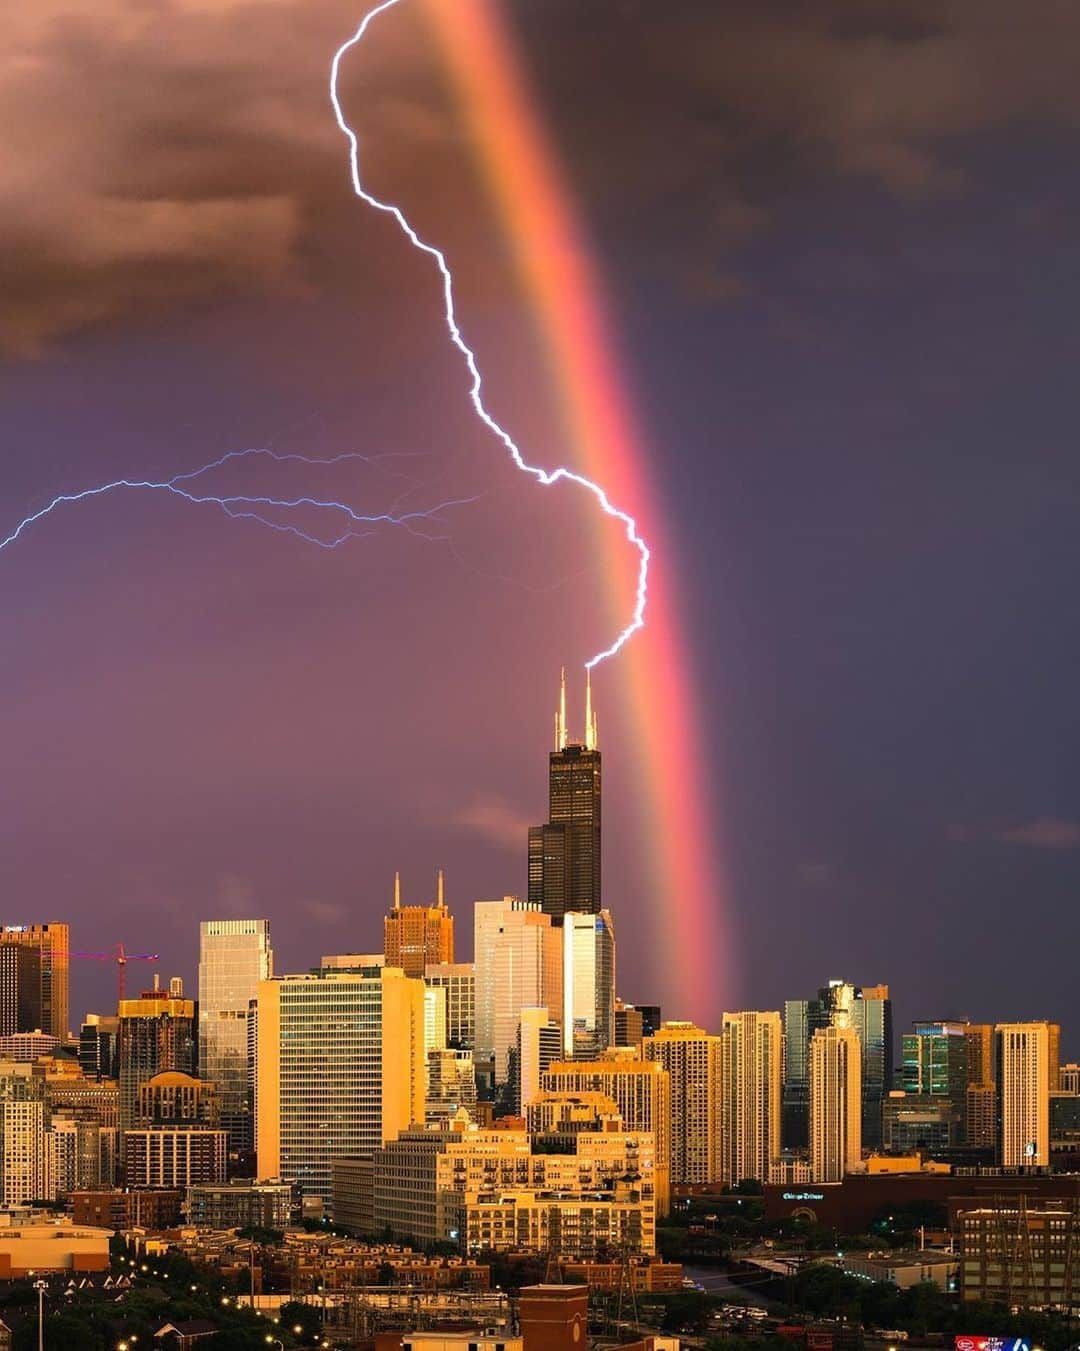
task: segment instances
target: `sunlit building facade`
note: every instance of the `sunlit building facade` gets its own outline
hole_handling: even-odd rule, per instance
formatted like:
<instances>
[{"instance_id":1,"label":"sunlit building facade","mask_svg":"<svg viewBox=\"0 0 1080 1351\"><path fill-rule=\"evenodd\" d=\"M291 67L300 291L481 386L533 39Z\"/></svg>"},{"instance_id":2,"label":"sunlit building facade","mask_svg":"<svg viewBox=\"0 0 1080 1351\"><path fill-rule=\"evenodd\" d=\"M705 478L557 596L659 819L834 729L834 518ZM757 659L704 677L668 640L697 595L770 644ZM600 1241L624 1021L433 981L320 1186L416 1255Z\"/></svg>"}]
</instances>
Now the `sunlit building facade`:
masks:
<instances>
[{"instance_id":1,"label":"sunlit building facade","mask_svg":"<svg viewBox=\"0 0 1080 1351\"><path fill-rule=\"evenodd\" d=\"M40 965L40 1021L36 1026L62 1040L66 1040L69 1029L69 985L70 929L68 924L56 921L27 925L11 925L0 928L0 946L12 945L31 949L38 954ZM35 1030L31 1027L19 1030Z\"/></svg>"},{"instance_id":2,"label":"sunlit building facade","mask_svg":"<svg viewBox=\"0 0 1080 1351\"><path fill-rule=\"evenodd\" d=\"M119 1123L121 1132L135 1127L138 1111L139 1087L155 1075L166 1070L195 1074L197 1040L195 1002L156 988L135 999L126 999L119 1003L118 1061L119 1083Z\"/></svg>"},{"instance_id":3,"label":"sunlit building facade","mask_svg":"<svg viewBox=\"0 0 1080 1351\"><path fill-rule=\"evenodd\" d=\"M384 919L384 960L386 966L401 968L409 977L424 978L426 966L454 962L454 920L445 903L444 874L440 869L437 876L437 893L434 905L418 906L402 906L401 900L400 876L395 874L393 908Z\"/></svg>"},{"instance_id":4,"label":"sunlit building facade","mask_svg":"<svg viewBox=\"0 0 1080 1351\"><path fill-rule=\"evenodd\" d=\"M810 1156L812 1181L820 1183L840 1181L860 1165L862 1150L861 1048L858 1034L853 1027L834 1025L816 1030L810 1046Z\"/></svg>"},{"instance_id":5,"label":"sunlit building facade","mask_svg":"<svg viewBox=\"0 0 1080 1351\"><path fill-rule=\"evenodd\" d=\"M550 1065L542 1078L542 1089L564 1094L601 1093L614 1100L627 1130L648 1132L654 1139L654 1171L658 1215L665 1216L670 1208L672 1127L671 1077L665 1067L654 1059L643 1059L620 1049L603 1054L596 1060L588 1063L559 1061Z\"/></svg>"},{"instance_id":6,"label":"sunlit building facade","mask_svg":"<svg viewBox=\"0 0 1080 1351\"><path fill-rule=\"evenodd\" d=\"M258 994L257 1151L259 1179L297 1182L303 1195L331 1202L331 1161L336 1157L369 1156L408 1125L425 1119L424 981L405 976L400 969L371 967L357 970L325 970L262 981Z\"/></svg>"},{"instance_id":7,"label":"sunlit building facade","mask_svg":"<svg viewBox=\"0 0 1080 1351\"><path fill-rule=\"evenodd\" d=\"M273 959L269 921L264 919L204 920L200 925L198 999L198 1062L200 1078L216 1085L220 1126L227 1132L230 1154L247 1154L254 1149L253 1104L248 1077L248 1007L261 982L273 976Z\"/></svg>"},{"instance_id":8,"label":"sunlit building facade","mask_svg":"<svg viewBox=\"0 0 1080 1351\"><path fill-rule=\"evenodd\" d=\"M995 1029L997 1072L998 1153L1000 1163L1006 1167L1044 1167L1050 1164L1050 1095L1057 1089L1060 1058L1060 1026L1046 1021L999 1023Z\"/></svg>"},{"instance_id":9,"label":"sunlit building facade","mask_svg":"<svg viewBox=\"0 0 1080 1351\"><path fill-rule=\"evenodd\" d=\"M670 1181L673 1186L714 1182L720 1179L720 1129L721 1039L689 1022L667 1021L654 1035L644 1039L642 1051L644 1058L655 1061L668 1073L670 1085L671 1127Z\"/></svg>"},{"instance_id":10,"label":"sunlit building facade","mask_svg":"<svg viewBox=\"0 0 1080 1351\"><path fill-rule=\"evenodd\" d=\"M502 1085L510 1082L510 1054L516 1045L521 1009L528 1007L543 1007L551 1011L562 1011L562 933L538 904L507 895L499 900L477 901L474 907L475 997L475 1053L479 1071L481 1060L492 1062L495 1084Z\"/></svg>"},{"instance_id":11,"label":"sunlit building facade","mask_svg":"<svg viewBox=\"0 0 1080 1351\"><path fill-rule=\"evenodd\" d=\"M781 1153L782 1022L779 1012L744 1011L722 1015L721 1102L720 1133L722 1182L733 1187L750 1178L763 1183L768 1180L770 1163Z\"/></svg>"}]
</instances>

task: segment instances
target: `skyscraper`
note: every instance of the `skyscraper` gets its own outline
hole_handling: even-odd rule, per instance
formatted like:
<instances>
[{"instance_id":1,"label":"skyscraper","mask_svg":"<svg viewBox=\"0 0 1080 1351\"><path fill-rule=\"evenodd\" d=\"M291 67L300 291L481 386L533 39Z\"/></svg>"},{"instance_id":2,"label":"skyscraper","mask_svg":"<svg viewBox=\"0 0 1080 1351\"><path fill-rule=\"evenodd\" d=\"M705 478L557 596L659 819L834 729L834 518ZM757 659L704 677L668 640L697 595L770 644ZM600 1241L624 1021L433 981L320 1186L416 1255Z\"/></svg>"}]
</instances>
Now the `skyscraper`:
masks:
<instances>
[{"instance_id":1,"label":"skyscraper","mask_svg":"<svg viewBox=\"0 0 1080 1351\"><path fill-rule=\"evenodd\" d=\"M668 1021L653 1035L643 1041L642 1056L658 1063L668 1072L670 1083L671 1123L671 1182L673 1186L713 1182L720 1179L720 1111L721 1037L707 1033L692 1023Z\"/></svg>"},{"instance_id":2,"label":"skyscraper","mask_svg":"<svg viewBox=\"0 0 1080 1351\"><path fill-rule=\"evenodd\" d=\"M965 1143L972 1147L988 1150L997 1148L998 1132L996 1069L994 1050L994 1030L991 1024L974 1024L968 1023L965 1032L968 1066L968 1084L965 1106Z\"/></svg>"},{"instance_id":3,"label":"skyscraper","mask_svg":"<svg viewBox=\"0 0 1080 1351\"><path fill-rule=\"evenodd\" d=\"M601 910L601 761L591 695L591 681L587 674L584 741L571 741L567 732L565 676L564 672L555 724L555 745L549 757L549 818L546 824L530 828L528 838L528 897L560 924L565 913L596 914Z\"/></svg>"},{"instance_id":4,"label":"skyscraper","mask_svg":"<svg viewBox=\"0 0 1080 1351\"><path fill-rule=\"evenodd\" d=\"M828 1015L818 999L808 1000L786 1000L783 1011L784 1033L784 1057L782 1099L782 1144L786 1148L799 1150L809 1144L810 1088L810 1045L814 1032L828 1023Z\"/></svg>"},{"instance_id":5,"label":"skyscraper","mask_svg":"<svg viewBox=\"0 0 1080 1351\"><path fill-rule=\"evenodd\" d=\"M0 947L0 1036L8 1036L18 1033L29 1033L42 1028L41 981L41 953L39 948L3 943Z\"/></svg>"},{"instance_id":6,"label":"skyscraper","mask_svg":"<svg viewBox=\"0 0 1080 1351\"><path fill-rule=\"evenodd\" d=\"M36 949L40 954L41 1006L41 1029L65 1041L68 1035L69 999L69 967L70 933L68 924L56 921L40 924L4 926L0 931L0 945L14 945Z\"/></svg>"},{"instance_id":7,"label":"skyscraper","mask_svg":"<svg viewBox=\"0 0 1080 1351\"><path fill-rule=\"evenodd\" d=\"M84 1074L91 1079L115 1079L118 1073L118 1048L119 1022L117 1016L88 1013L80 1031L78 1059Z\"/></svg>"},{"instance_id":8,"label":"skyscraper","mask_svg":"<svg viewBox=\"0 0 1080 1351\"><path fill-rule=\"evenodd\" d=\"M906 1094L942 1096L962 1102L968 1086L968 1023L942 1020L930 1022L916 1022L911 1033L902 1037L901 1085Z\"/></svg>"},{"instance_id":9,"label":"skyscraper","mask_svg":"<svg viewBox=\"0 0 1080 1351\"><path fill-rule=\"evenodd\" d=\"M297 1182L305 1196L331 1201L331 1161L336 1157L368 1156L412 1123L424 1121L426 1085L424 1037L424 983L393 968L373 967L353 970L331 969L270 979L259 985L257 1024L257 1147L259 1179Z\"/></svg>"},{"instance_id":10,"label":"skyscraper","mask_svg":"<svg viewBox=\"0 0 1080 1351\"><path fill-rule=\"evenodd\" d=\"M433 906L401 906L400 874L395 874L393 908L384 919L384 957L386 966L400 968L410 977L423 978L426 966L433 964L454 963L454 921L445 904L443 871L439 870L437 877L437 896Z\"/></svg>"},{"instance_id":11,"label":"skyscraper","mask_svg":"<svg viewBox=\"0 0 1080 1351\"><path fill-rule=\"evenodd\" d=\"M562 1005L562 931L554 927L551 916L542 912L538 904L509 896L496 900L475 902L474 911L475 992L475 1056L479 1072L482 1062L491 1062L495 1085L509 1082L511 1050L516 1046L520 1011L526 1007L546 1007L553 1019L560 1017Z\"/></svg>"},{"instance_id":12,"label":"skyscraper","mask_svg":"<svg viewBox=\"0 0 1080 1351\"><path fill-rule=\"evenodd\" d=\"M1050 1095L1058 1086L1060 1026L1046 1021L996 1024L995 1033L997 1065L998 1145L999 1161L1004 1167L1048 1166L1050 1162Z\"/></svg>"},{"instance_id":13,"label":"skyscraper","mask_svg":"<svg viewBox=\"0 0 1080 1351\"><path fill-rule=\"evenodd\" d=\"M810 1046L810 1151L811 1177L814 1182L837 1182L859 1165L861 1158L862 1097L861 1090L861 1049L858 1035L853 1027L833 1024L815 1031Z\"/></svg>"},{"instance_id":14,"label":"skyscraper","mask_svg":"<svg viewBox=\"0 0 1080 1351\"><path fill-rule=\"evenodd\" d=\"M880 1148L882 1140L882 1113L884 1101L893 1084L893 1038L892 1007L888 985L858 987L852 1011L852 1025L858 1034L861 1048L862 1145L870 1149Z\"/></svg>"},{"instance_id":15,"label":"skyscraper","mask_svg":"<svg viewBox=\"0 0 1080 1351\"><path fill-rule=\"evenodd\" d=\"M722 1015L721 1104L720 1138L722 1182L733 1187L745 1179L768 1181L770 1163L780 1156L782 1031L780 1013L747 1011Z\"/></svg>"},{"instance_id":16,"label":"skyscraper","mask_svg":"<svg viewBox=\"0 0 1080 1351\"><path fill-rule=\"evenodd\" d=\"M881 1146L882 1103L893 1085L893 1045L892 1008L887 985L860 986L841 980L832 980L818 992L817 1000L789 1001L785 1004L784 1143L786 1147L800 1147L808 1142L804 1130L809 1097L809 1046L816 1029L828 1026L852 1027L858 1034L861 1051L862 1110L862 1141L872 1149Z\"/></svg>"},{"instance_id":17,"label":"skyscraper","mask_svg":"<svg viewBox=\"0 0 1080 1351\"><path fill-rule=\"evenodd\" d=\"M121 1000L118 1006L119 1024L118 1047L119 1110L121 1132L132 1129L137 1118L139 1086L157 1074L168 1069L191 1075L195 1072L197 1036L194 1001L171 996L154 985L154 989L143 993L139 998Z\"/></svg>"},{"instance_id":18,"label":"skyscraper","mask_svg":"<svg viewBox=\"0 0 1080 1351\"><path fill-rule=\"evenodd\" d=\"M200 925L198 1067L201 1078L216 1085L220 1125L227 1133L230 1154L250 1153L254 1149L253 1104L248 1081L248 1005L257 992L259 983L273 976L269 920L261 919L204 920Z\"/></svg>"},{"instance_id":19,"label":"skyscraper","mask_svg":"<svg viewBox=\"0 0 1080 1351\"><path fill-rule=\"evenodd\" d=\"M615 940L610 912L603 910L598 913L580 914L568 911L563 917L562 932L563 954L563 1002L561 1014L564 1055L569 1058L590 1059L614 1043Z\"/></svg>"}]
</instances>

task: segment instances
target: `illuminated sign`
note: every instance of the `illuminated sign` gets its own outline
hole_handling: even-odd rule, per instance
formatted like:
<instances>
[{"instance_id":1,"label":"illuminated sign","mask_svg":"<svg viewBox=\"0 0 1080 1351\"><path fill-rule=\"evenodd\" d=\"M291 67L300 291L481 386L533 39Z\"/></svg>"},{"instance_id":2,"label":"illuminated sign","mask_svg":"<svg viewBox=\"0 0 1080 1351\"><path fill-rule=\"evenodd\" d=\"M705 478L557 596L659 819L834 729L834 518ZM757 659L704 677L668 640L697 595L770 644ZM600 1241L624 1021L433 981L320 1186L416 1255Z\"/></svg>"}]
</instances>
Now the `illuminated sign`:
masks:
<instances>
[{"instance_id":1,"label":"illuminated sign","mask_svg":"<svg viewBox=\"0 0 1080 1351\"><path fill-rule=\"evenodd\" d=\"M781 1198L785 1201L820 1201L824 1200L824 1194L815 1192L803 1191L805 1192L784 1192ZM965 1348L965 1351L972 1351L972 1348ZM957 1351L961 1351L958 1347Z\"/></svg>"},{"instance_id":2,"label":"illuminated sign","mask_svg":"<svg viewBox=\"0 0 1080 1351\"><path fill-rule=\"evenodd\" d=\"M955 1351L1031 1351L1031 1342L1025 1339L982 1336L955 1335Z\"/></svg>"}]
</instances>

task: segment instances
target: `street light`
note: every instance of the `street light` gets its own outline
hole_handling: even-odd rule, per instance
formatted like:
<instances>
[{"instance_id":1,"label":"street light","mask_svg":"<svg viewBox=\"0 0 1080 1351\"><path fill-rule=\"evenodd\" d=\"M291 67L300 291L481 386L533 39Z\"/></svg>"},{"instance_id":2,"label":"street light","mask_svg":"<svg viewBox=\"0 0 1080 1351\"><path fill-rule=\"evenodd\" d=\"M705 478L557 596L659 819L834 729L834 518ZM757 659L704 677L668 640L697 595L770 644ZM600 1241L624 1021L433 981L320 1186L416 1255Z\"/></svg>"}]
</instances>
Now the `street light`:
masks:
<instances>
[{"instance_id":1,"label":"street light","mask_svg":"<svg viewBox=\"0 0 1080 1351\"><path fill-rule=\"evenodd\" d=\"M46 1280L40 1279L34 1282L34 1288L38 1294L38 1351L44 1351L44 1332L43 1328L44 1308L44 1294L48 1286Z\"/></svg>"}]
</instances>

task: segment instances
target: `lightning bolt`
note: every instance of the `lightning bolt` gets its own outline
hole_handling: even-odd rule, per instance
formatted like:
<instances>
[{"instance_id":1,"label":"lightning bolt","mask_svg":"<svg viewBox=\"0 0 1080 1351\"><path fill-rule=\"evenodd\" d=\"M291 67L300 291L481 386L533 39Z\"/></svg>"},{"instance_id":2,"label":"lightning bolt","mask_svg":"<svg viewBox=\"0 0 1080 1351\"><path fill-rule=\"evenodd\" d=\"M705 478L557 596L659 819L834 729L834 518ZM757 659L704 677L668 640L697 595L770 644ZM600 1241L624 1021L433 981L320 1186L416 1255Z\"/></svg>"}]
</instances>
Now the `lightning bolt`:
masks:
<instances>
[{"instance_id":1,"label":"lightning bolt","mask_svg":"<svg viewBox=\"0 0 1080 1351\"><path fill-rule=\"evenodd\" d=\"M265 458L280 464L296 462L325 468L355 459L370 464L383 457L369 457L353 451L324 458L311 457L295 453L280 453L268 448L257 447L230 451L205 465L161 480L120 478L77 492L58 494L44 506L25 517L0 543L0 552L14 543L31 527L62 506L90 500L121 491L157 491L175 496L193 505L214 505L233 520L249 520L279 532L289 534L325 550L335 549L351 539L368 537L380 525L398 526L409 529L420 520L438 520L441 511L474 502L477 498L452 499L423 510L362 514L345 502L304 495L290 498L251 494L202 492L189 485L232 462L252 458ZM321 537L288 520L276 520L266 515L265 511L329 513L345 518L330 537Z\"/></svg>"},{"instance_id":2,"label":"lightning bolt","mask_svg":"<svg viewBox=\"0 0 1080 1351\"><path fill-rule=\"evenodd\" d=\"M344 56L361 42L373 22L381 15L397 6L402 0L384 0L366 14L353 34L336 51L330 68L329 95L337 123L348 142L352 186L356 196L373 209L390 216L413 247L433 259L442 278L446 324L450 339L463 358L471 379L470 399L478 417L507 450L516 466L546 487L564 481L576 484L590 493L606 515L615 519L623 526L626 538L640 556L634 607L630 620L609 647L593 655L584 665L590 669L616 654L637 631L644 627L648 592L649 548L640 534L635 520L629 513L613 504L606 492L598 483L563 466L547 470L529 463L510 434L489 412L483 400L483 381L475 354L465 341L457 319L452 271L443 252L420 237L399 206L377 199L362 186L359 139L345 118L338 92L339 73Z\"/></svg>"}]
</instances>

